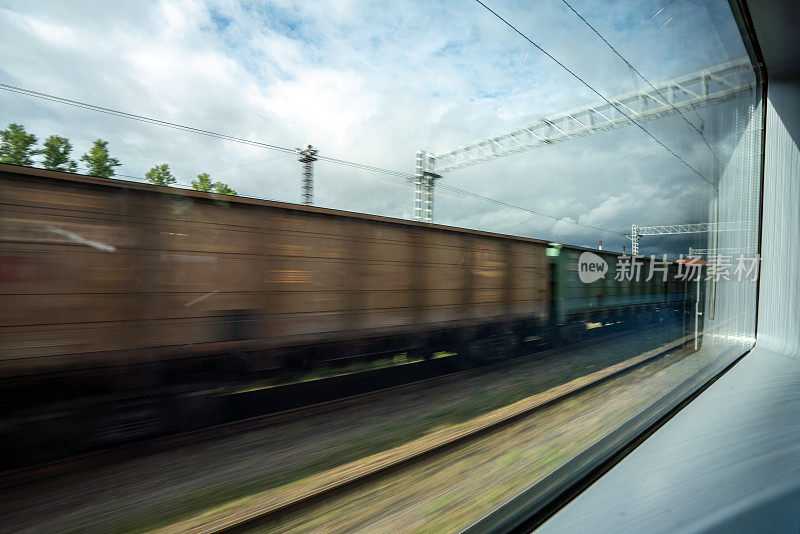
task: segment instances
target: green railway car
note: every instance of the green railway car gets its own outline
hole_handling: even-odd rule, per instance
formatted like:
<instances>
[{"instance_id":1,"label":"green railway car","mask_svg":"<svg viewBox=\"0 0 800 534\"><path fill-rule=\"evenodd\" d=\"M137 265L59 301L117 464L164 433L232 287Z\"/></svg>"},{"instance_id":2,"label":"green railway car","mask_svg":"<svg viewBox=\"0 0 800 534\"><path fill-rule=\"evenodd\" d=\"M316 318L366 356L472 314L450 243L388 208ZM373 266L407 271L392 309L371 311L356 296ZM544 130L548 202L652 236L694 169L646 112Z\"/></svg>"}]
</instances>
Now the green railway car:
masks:
<instances>
[{"instance_id":1,"label":"green railway car","mask_svg":"<svg viewBox=\"0 0 800 534\"><path fill-rule=\"evenodd\" d=\"M551 300L550 307L551 328L554 341L560 343L577 341L591 335L591 330L606 331L619 325L642 324L652 324L681 314L692 297L694 288L674 281L677 266L673 263L654 262L649 258L637 257L635 263L639 266L631 268L623 266L630 257L617 253L551 243L547 252L550 265ZM580 270L587 265L581 262L581 256L586 253L595 259L597 275L590 281L582 280ZM660 269L666 269L667 281Z\"/></svg>"}]
</instances>

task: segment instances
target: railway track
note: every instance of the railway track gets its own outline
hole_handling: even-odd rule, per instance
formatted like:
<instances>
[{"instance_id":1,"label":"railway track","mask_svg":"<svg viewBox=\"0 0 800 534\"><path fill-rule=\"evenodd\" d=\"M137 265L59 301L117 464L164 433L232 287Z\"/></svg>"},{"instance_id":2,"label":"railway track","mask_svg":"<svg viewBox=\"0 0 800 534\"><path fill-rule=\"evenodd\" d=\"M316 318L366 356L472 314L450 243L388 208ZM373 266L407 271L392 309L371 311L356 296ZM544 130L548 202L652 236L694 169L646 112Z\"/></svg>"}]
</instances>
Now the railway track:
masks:
<instances>
[{"instance_id":1,"label":"railway track","mask_svg":"<svg viewBox=\"0 0 800 534\"><path fill-rule=\"evenodd\" d=\"M217 518L204 517L198 524L184 523L166 528L163 532L187 531L206 534L217 533L247 532L259 527L275 524L285 517L385 476L419 463L431 461L452 449L491 434L533 415L543 409L663 357L681 347L694 336L689 335L632 358L532 396L510 406L496 410L473 420L466 427L455 430L444 431L414 441L383 453L343 466L332 473L324 474L306 485L297 487L265 502L253 504L250 508L224 514Z\"/></svg>"},{"instance_id":2,"label":"railway track","mask_svg":"<svg viewBox=\"0 0 800 534\"><path fill-rule=\"evenodd\" d=\"M630 334L630 330L623 330L561 347L531 353L483 366L459 371L450 371L436 376L335 399L225 423L182 433L152 438L127 444L110 447L34 466L11 470L0 473L0 488L9 488L20 484L47 478L52 478L82 470L94 468L190 445L228 437L304 418L333 412L396 393L425 389L441 383L483 374L505 368L512 368L532 357L545 358L565 353L596 343L600 343ZM324 379L315 382L321 387L325 388ZM372 372L368 371L356 375L365 375Z\"/></svg>"}]
</instances>

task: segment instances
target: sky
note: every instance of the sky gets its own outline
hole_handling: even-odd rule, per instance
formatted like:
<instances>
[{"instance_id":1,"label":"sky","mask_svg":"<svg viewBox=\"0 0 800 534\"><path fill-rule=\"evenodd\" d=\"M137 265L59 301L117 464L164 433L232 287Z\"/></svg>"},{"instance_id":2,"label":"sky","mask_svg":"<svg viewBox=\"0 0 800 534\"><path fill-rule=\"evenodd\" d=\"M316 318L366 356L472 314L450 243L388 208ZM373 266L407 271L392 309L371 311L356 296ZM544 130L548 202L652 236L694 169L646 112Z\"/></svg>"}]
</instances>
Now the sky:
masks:
<instances>
[{"instance_id":1,"label":"sky","mask_svg":"<svg viewBox=\"0 0 800 534\"><path fill-rule=\"evenodd\" d=\"M114 109L290 148L313 144L323 155L413 174L416 150L442 152L534 122L543 117L599 101L599 97L474 0L369 2L356 0L284 1L171 0L126 2L0 1L0 82ZM703 139L683 119L700 128L723 164L736 141L731 133L733 111L748 106L752 97L643 123L660 144L634 126L576 139L446 174L442 183L567 220L559 221L441 189L436 192L435 219L438 223L595 247L601 239L605 249L621 250L631 224L650 225L706 221L713 190L675 156L710 176L720 171ZM300 203L300 165L296 156L179 131L0 91L0 126L17 121L42 140L52 133L71 138L77 160L98 137L107 140L112 154L123 163L117 173L140 178L154 165L168 163L180 183L187 184L203 171L246 196ZM747 55L726 0L569 1L650 82L667 80ZM618 95L647 85L560 0L521 2L494 0L485 2L605 97ZM403 218L413 217L413 186L405 179L320 161L315 164L315 205ZM641 244L643 253L678 255L691 245L703 247L701 236L648 238Z\"/></svg>"}]
</instances>

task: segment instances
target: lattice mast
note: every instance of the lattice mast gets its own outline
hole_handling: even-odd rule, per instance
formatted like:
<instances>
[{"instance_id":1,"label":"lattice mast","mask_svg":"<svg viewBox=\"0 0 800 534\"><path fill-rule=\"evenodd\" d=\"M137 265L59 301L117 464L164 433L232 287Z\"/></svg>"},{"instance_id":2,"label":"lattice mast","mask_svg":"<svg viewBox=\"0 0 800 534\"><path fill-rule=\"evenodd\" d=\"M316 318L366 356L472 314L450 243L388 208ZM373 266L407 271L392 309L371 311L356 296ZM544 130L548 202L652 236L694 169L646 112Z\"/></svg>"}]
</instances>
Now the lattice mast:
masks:
<instances>
[{"instance_id":1,"label":"lattice mast","mask_svg":"<svg viewBox=\"0 0 800 534\"><path fill-rule=\"evenodd\" d=\"M423 150L418 150L416 157L416 166L414 182L414 220L431 223L433 220L433 206L434 188L435 180L441 177L440 175L433 173L432 169L434 164L433 157Z\"/></svg>"},{"instance_id":2,"label":"lattice mast","mask_svg":"<svg viewBox=\"0 0 800 534\"><path fill-rule=\"evenodd\" d=\"M303 204L308 205L313 205L313 162L318 160L317 156L318 150L308 143L304 149L296 149L300 156L297 160L303 163L302 180L302 188Z\"/></svg>"}]
</instances>

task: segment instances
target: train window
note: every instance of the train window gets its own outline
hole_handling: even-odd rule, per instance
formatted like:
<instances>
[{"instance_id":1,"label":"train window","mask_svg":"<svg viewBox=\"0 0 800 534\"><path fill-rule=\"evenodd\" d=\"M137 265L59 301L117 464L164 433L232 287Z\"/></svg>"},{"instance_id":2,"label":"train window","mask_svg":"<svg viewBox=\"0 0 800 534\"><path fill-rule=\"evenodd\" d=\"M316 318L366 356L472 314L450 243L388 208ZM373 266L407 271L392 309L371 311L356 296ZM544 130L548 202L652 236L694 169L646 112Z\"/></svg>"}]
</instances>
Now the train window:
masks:
<instances>
[{"instance_id":1,"label":"train window","mask_svg":"<svg viewBox=\"0 0 800 534\"><path fill-rule=\"evenodd\" d=\"M483 531L539 513L752 346L755 338L764 78L728 0L670 3L571 0L432 2L147 1L96 6L59 2L12 2L1 10L0 175L0 385L6 418L0 426L0 497L7 503L0 520L11 531L81 531Z\"/></svg>"}]
</instances>

